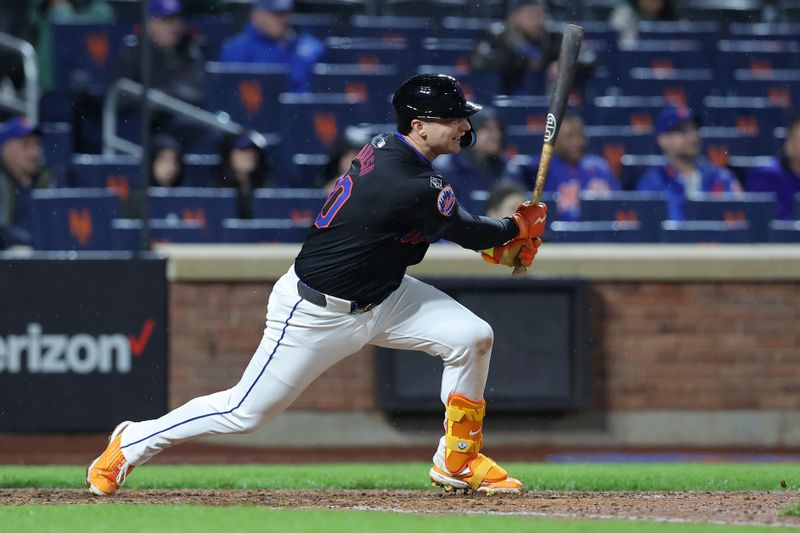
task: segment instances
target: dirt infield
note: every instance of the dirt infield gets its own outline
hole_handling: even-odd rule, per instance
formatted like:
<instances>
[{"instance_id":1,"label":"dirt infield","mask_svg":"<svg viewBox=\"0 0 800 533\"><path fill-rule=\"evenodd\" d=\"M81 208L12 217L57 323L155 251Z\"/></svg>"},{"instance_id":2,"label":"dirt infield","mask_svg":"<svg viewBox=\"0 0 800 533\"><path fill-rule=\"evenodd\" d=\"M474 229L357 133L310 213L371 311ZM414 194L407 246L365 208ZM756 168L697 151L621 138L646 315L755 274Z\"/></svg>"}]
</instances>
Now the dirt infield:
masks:
<instances>
[{"instance_id":1,"label":"dirt infield","mask_svg":"<svg viewBox=\"0 0 800 533\"><path fill-rule=\"evenodd\" d=\"M388 490L124 490L113 498L97 498L80 489L0 489L0 505L47 504L165 504L169 505L186 504L218 506L255 505L281 509L348 509L422 513L500 513L563 518L612 518L634 520L761 525L778 525L800 528L800 518L777 516L781 509L800 500L796 492L692 492L670 493L635 492L593 492L589 493L533 492L521 495L473 495L450 494L439 491Z\"/></svg>"}]
</instances>

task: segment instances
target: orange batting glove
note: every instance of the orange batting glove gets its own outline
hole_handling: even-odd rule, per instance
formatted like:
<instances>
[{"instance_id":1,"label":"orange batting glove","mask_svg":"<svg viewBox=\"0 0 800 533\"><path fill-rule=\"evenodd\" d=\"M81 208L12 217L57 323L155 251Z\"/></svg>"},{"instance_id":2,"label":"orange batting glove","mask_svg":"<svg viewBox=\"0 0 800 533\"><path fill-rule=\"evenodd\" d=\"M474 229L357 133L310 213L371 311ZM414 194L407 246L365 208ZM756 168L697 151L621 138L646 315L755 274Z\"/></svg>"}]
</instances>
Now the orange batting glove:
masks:
<instances>
[{"instance_id":1,"label":"orange batting glove","mask_svg":"<svg viewBox=\"0 0 800 533\"><path fill-rule=\"evenodd\" d=\"M486 261L493 264L501 264L510 267L516 266L517 260L525 267L530 267L535 257L542 242L539 238L530 239L516 238L502 245L485 250L481 253L481 257Z\"/></svg>"},{"instance_id":2,"label":"orange batting glove","mask_svg":"<svg viewBox=\"0 0 800 533\"><path fill-rule=\"evenodd\" d=\"M525 202L520 205L512 216L519 230L517 238L528 239L539 238L544 231L546 220L547 206L543 203L532 204L531 202Z\"/></svg>"}]
</instances>

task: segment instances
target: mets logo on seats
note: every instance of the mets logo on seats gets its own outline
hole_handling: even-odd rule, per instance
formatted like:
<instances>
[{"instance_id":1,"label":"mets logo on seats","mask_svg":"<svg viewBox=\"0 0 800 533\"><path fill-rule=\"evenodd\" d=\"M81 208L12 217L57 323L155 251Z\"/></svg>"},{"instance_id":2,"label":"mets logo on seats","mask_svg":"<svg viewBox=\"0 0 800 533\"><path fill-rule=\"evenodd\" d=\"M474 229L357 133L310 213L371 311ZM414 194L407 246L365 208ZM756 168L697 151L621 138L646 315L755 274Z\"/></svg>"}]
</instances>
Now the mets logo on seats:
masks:
<instances>
[{"instance_id":1,"label":"mets logo on seats","mask_svg":"<svg viewBox=\"0 0 800 533\"><path fill-rule=\"evenodd\" d=\"M456 205L457 204L455 194L450 185L447 185L438 193L437 204L438 211L443 215L449 217L452 215Z\"/></svg>"},{"instance_id":2,"label":"mets logo on seats","mask_svg":"<svg viewBox=\"0 0 800 533\"><path fill-rule=\"evenodd\" d=\"M28 323L24 333L0 336L0 373L16 374L20 373L37 374L86 374L94 372L106 374L112 373L127 374L131 372L133 361L143 355L150 342L156 323L155 319L147 318L138 331L129 334L117 333L94 335L87 333L67 334L47 333L40 323Z\"/></svg>"}]
</instances>

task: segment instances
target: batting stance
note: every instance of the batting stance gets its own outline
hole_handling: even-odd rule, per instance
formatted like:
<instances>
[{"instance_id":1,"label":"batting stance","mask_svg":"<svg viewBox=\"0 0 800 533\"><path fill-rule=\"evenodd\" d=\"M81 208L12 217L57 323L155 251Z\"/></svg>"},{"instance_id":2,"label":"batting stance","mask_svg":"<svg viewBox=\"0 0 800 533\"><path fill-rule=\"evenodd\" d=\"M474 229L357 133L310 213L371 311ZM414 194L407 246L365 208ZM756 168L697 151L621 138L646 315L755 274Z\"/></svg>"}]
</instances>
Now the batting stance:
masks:
<instances>
[{"instance_id":1,"label":"batting stance","mask_svg":"<svg viewBox=\"0 0 800 533\"><path fill-rule=\"evenodd\" d=\"M132 469L163 450L188 439L214 434L251 432L286 409L312 381L330 367L367 344L399 349L421 350L444 361L440 400L445 404L445 435L440 439L429 474L434 483L443 487L488 492L520 492L525 486L481 452L485 389L493 340L491 326L444 293L405 274L407 267L421 262L431 242L446 239L473 250L482 250L486 261L513 267L517 260L529 267L536 254L547 215L544 204L521 204L511 218L497 219L470 215L458 202L453 187L430 166L438 155L455 153L474 144L475 136L468 118L482 107L466 100L459 82L446 75L423 74L408 79L397 90L392 100L398 131L377 136L360 151L347 173L340 177L318 215L291 269L276 282L269 298L265 333L241 380L231 389L197 398L157 419L138 422L123 422L114 429L107 448L87 469L86 482L92 494L114 495Z\"/></svg>"}]
</instances>

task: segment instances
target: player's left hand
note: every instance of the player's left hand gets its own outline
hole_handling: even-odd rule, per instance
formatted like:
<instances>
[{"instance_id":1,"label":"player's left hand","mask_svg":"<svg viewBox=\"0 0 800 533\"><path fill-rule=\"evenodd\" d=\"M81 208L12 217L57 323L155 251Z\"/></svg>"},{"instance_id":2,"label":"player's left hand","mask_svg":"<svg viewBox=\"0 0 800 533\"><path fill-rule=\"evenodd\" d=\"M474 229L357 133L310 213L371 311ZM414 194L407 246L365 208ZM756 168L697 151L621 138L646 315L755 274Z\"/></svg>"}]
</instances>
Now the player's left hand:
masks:
<instances>
[{"instance_id":1,"label":"player's left hand","mask_svg":"<svg viewBox=\"0 0 800 533\"><path fill-rule=\"evenodd\" d=\"M481 255L484 260L493 264L501 264L510 267L516 266L518 260L524 267L530 267L535 257L542 242L539 238L530 239L516 238L502 245L483 251Z\"/></svg>"}]
</instances>

